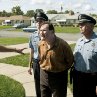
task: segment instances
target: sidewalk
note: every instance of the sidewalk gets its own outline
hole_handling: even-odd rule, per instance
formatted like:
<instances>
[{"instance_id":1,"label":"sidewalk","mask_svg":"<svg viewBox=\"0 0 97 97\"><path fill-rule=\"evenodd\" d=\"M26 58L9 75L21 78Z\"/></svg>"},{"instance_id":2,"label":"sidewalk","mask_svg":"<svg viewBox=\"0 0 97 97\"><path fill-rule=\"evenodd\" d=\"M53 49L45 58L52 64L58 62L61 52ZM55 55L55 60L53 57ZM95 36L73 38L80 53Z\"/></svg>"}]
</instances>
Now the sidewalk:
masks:
<instances>
[{"instance_id":1,"label":"sidewalk","mask_svg":"<svg viewBox=\"0 0 97 97\"><path fill-rule=\"evenodd\" d=\"M27 71L28 71L28 67L15 66L13 65L8 64L0 63L0 74L2 74L10 77L20 82L21 83L22 83L26 93L26 97L35 97L35 90L34 81L33 74L31 75L29 75ZM15 53L11 52L13 53L0 53L0 59L6 57L18 55L19 54ZM28 43L24 44L21 44L9 46L11 47L20 48L27 47L28 49ZM72 94L70 90L69 89L68 87L67 97L72 97ZM29 49L24 50L25 53L28 53L29 51ZM68 42L71 43L75 43L73 42Z\"/></svg>"}]
</instances>

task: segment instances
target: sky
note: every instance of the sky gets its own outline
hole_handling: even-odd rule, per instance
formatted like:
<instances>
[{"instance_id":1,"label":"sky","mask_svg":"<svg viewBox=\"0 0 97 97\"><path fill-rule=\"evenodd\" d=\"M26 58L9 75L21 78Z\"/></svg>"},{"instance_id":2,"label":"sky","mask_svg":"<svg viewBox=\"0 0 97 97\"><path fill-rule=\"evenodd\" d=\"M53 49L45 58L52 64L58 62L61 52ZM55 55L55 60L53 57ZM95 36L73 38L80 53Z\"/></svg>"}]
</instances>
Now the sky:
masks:
<instances>
[{"instance_id":1,"label":"sky","mask_svg":"<svg viewBox=\"0 0 97 97\"><path fill-rule=\"evenodd\" d=\"M73 10L74 12L85 13L92 13L97 14L97 0L0 0L0 11L3 11L4 10L8 12L11 12L11 10L13 7L20 6L21 10L25 13L29 10L42 9L46 12L48 10L57 10L59 13L61 10L61 6L63 7L63 11L62 9L63 13L65 10Z\"/></svg>"}]
</instances>

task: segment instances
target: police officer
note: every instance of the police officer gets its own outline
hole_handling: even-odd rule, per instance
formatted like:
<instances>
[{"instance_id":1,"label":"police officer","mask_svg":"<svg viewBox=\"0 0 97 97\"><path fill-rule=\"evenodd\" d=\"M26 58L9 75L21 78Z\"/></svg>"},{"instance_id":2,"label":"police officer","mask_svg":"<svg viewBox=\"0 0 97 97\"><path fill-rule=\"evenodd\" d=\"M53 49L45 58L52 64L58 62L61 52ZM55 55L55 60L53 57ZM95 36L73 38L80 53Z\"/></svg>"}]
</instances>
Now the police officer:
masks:
<instances>
[{"instance_id":1,"label":"police officer","mask_svg":"<svg viewBox=\"0 0 97 97\"><path fill-rule=\"evenodd\" d=\"M74 50L74 65L73 82L73 97L96 97L96 91L97 75L97 36L93 30L94 28L95 23L96 25L96 20L92 17L88 15L84 14L80 14L78 17L79 25L80 30L83 35L77 42Z\"/></svg>"},{"instance_id":2,"label":"police officer","mask_svg":"<svg viewBox=\"0 0 97 97\"><path fill-rule=\"evenodd\" d=\"M41 97L40 90L40 67L39 63L38 48L38 43L40 39L39 34L39 30L42 24L46 21L48 21L48 17L46 16L47 15L42 12L37 12L39 13L36 13L34 17L36 22L37 28L38 31L33 32L30 37L29 42L29 47L31 48L29 62L29 68L28 73L32 75L31 69L32 71L32 64L33 66L34 78L35 82L36 96L37 97ZM33 65L32 63L33 61Z\"/></svg>"}]
</instances>

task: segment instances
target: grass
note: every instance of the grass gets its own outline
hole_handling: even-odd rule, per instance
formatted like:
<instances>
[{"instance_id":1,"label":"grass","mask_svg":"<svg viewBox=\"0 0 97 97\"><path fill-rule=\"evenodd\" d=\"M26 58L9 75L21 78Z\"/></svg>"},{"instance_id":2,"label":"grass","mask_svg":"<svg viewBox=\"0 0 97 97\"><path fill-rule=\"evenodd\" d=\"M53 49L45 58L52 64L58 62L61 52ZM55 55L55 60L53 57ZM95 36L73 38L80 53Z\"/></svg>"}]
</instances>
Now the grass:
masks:
<instances>
[{"instance_id":1,"label":"grass","mask_svg":"<svg viewBox=\"0 0 97 97\"><path fill-rule=\"evenodd\" d=\"M25 91L22 85L23 84L21 84L18 82L6 76L2 75L0 75L0 97L25 97Z\"/></svg>"},{"instance_id":2,"label":"grass","mask_svg":"<svg viewBox=\"0 0 97 97\"><path fill-rule=\"evenodd\" d=\"M80 31L78 27L61 27L57 26L59 27L55 27L55 32L60 33L79 33L79 31ZM24 30L20 29L14 29L10 30L10 32L22 32Z\"/></svg>"},{"instance_id":3,"label":"grass","mask_svg":"<svg viewBox=\"0 0 97 97\"><path fill-rule=\"evenodd\" d=\"M19 55L5 58L1 59L0 58L0 63L4 63L11 64L19 66L28 67L29 65L29 54L24 54L26 55Z\"/></svg>"},{"instance_id":4,"label":"grass","mask_svg":"<svg viewBox=\"0 0 97 97\"><path fill-rule=\"evenodd\" d=\"M10 32L14 31L15 32L20 32L24 30L21 29L13 29L11 30L9 29L14 27L10 26L4 26L0 25L0 30L5 29L9 30Z\"/></svg>"},{"instance_id":5,"label":"grass","mask_svg":"<svg viewBox=\"0 0 97 97\"><path fill-rule=\"evenodd\" d=\"M79 27L72 27L66 26L62 27L56 26L55 28L55 32L60 33L79 33L80 29L79 31ZM0 30L5 29L12 28L12 26L0 26ZM10 32L20 32L24 30L21 29L14 29L10 30Z\"/></svg>"},{"instance_id":6,"label":"grass","mask_svg":"<svg viewBox=\"0 0 97 97\"><path fill-rule=\"evenodd\" d=\"M74 51L75 43L71 44L70 45L70 46L72 50L73 51Z\"/></svg>"},{"instance_id":7,"label":"grass","mask_svg":"<svg viewBox=\"0 0 97 97\"><path fill-rule=\"evenodd\" d=\"M75 34L80 32L79 27L75 27L67 26L59 27L61 26L55 26L55 32L60 33L71 33ZM11 32L22 32L23 31L22 27L21 29L13 29L9 31ZM12 26L0 26L0 30L5 29L12 28ZM97 28L96 26L95 28Z\"/></svg>"},{"instance_id":8,"label":"grass","mask_svg":"<svg viewBox=\"0 0 97 97\"><path fill-rule=\"evenodd\" d=\"M80 32L79 27L55 27L55 31L59 33L79 33Z\"/></svg>"},{"instance_id":9,"label":"grass","mask_svg":"<svg viewBox=\"0 0 97 97\"><path fill-rule=\"evenodd\" d=\"M5 29L12 28L12 26L4 26L0 25L0 30Z\"/></svg>"},{"instance_id":10,"label":"grass","mask_svg":"<svg viewBox=\"0 0 97 97\"><path fill-rule=\"evenodd\" d=\"M0 45L12 45L24 43L28 43L29 39L28 41L28 38L18 37L20 38L2 38L1 36L0 41Z\"/></svg>"},{"instance_id":11,"label":"grass","mask_svg":"<svg viewBox=\"0 0 97 97\"><path fill-rule=\"evenodd\" d=\"M60 33L79 33L80 31L78 27L55 27L55 32ZM14 29L15 32L22 31L24 30L21 29ZM13 30L12 29L12 31L13 31Z\"/></svg>"}]
</instances>

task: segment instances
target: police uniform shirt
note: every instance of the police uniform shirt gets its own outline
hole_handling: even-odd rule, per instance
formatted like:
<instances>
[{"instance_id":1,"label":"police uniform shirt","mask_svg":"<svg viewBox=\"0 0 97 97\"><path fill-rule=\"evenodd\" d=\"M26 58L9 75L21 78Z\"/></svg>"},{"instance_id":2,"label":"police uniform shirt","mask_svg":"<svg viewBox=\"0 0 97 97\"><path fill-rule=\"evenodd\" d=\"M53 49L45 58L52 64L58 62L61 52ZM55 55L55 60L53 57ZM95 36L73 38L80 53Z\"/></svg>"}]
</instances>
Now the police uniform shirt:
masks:
<instances>
[{"instance_id":1,"label":"police uniform shirt","mask_svg":"<svg viewBox=\"0 0 97 97\"><path fill-rule=\"evenodd\" d=\"M75 65L74 65L76 70L83 72L90 73L97 72L97 36L93 31L93 33L90 39L88 40L84 37L80 38L77 42L76 47L75 45L74 55Z\"/></svg>"},{"instance_id":2,"label":"police uniform shirt","mask_svg":"<svg viewBox=\"0 0 97 97\"><path fill-rule=\"evenodd\" d=\"M36 31L32 33L29 40L29 47L33 49L34 49L34 54L33 58L38 59L38 43L40 39L38 32L39 31Z\"/></svg>"}]
</instances>

